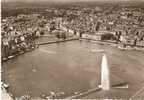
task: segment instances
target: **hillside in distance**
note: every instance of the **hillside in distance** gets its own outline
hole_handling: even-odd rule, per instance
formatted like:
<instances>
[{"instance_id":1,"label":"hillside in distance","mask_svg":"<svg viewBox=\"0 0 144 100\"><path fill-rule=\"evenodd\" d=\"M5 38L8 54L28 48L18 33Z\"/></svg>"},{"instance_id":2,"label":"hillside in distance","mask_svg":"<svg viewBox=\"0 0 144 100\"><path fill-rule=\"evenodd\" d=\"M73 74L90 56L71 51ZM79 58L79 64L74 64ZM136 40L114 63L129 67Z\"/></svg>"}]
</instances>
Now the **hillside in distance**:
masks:
<instances>
[{"instance_id":1,"label":"hillside in distance","mask_svg":"<svg viewBox=\"0 0 144 100\"><path fill-rule=\"evenodd\" d=\"M90 8L98 6L108 8L112 7L116 8L125 6L130 7L134 7L143 8L144 10L143 2L144 4L144 2L140 1L142 2L119 2L121 1L117 2L100 2L96 1L98 2L34 2L36 3L32 2L28 2L30 3L24 2L2 2L1 4L2 18L10 16L17 16L19 14L30 14L34 12L37 12L38 13L42 11L45 11L45 9L53 8L62 9L70 9L75 7L79 7L79 8L83 7L87 7ZM116 10L115 8L114 10Z\"/></svg>"}]
</instances>

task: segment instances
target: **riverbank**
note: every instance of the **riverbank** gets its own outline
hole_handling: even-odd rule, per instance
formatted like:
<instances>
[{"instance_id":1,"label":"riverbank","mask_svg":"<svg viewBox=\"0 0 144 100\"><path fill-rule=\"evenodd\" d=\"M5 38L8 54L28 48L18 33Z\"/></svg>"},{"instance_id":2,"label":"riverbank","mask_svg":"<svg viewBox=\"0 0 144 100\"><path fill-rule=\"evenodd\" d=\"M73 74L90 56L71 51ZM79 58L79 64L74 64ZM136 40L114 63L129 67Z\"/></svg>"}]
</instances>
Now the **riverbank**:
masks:
<instances>
[{"instance_id":1,"label":"riverbank","mask_svg":"<svg viewBox=\"0 0 144 100\"><path fill-rule=\"evenodd\" d=\"M114 46L122 50L135 50L144 51L144 46L137 45L135 46L128 44L127 43L125 48L121 47L121 44L116 42L117 41L107 40L98 40L91 38L87 38L81 37L81 38L77 36L67 37L69 38L63 39L59 39L57 38L53 35L43 35L45 36L41 36L35 40L35 45L37 46L30 48L32 49L27 49L26 51L22 51L14 55L12 55L7 58L2 58L2 62L12 59L27 52L29 52L33 50L39 46L39 45L43 45L57 43L65 42L69 41L78 40L82 41L80 40L85 40L93 42L100 44L106 44L112 46Z\"/></svg>"},{"instance_id":2,"label":"riverbank","mask_svg":"<svg viewBox=\"0 0 144 100\"><path fill-rule=\"evenodd\" d=\"M124 44L127 46L125 47L120 46L123 44L119 43L115 42L117 41L107 40L98 40L87 38L80 38L80 40L85 40L93 42L100 44L105 44L116 47L122 50L133 50L144 51L144 46L138 45L134 46L130 44Z\"/></svg>"}]
</instances>

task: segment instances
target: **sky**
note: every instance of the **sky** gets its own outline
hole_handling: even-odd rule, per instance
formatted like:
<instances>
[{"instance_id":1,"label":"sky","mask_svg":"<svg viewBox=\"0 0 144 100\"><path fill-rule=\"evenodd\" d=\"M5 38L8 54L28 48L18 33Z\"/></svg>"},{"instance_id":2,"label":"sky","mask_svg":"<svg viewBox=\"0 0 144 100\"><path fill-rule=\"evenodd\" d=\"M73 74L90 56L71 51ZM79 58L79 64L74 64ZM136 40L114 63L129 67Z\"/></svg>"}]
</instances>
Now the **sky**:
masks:
<instances>
[{"instance_id":1,"label":"sky","mask_svg":"<svg viewBox=\"0 0 144 100\"><path fill-rule=\"evenodd\" d=\"M47 1L51 2L49 1L58 2L69 2L74 1L72 2L81 1L144 1L144 0L0 0L3 2L18 2L16 1L21 2L19 1L28 2L40 2L44 1L43 2Z\"/></svg>"}]
</instances>

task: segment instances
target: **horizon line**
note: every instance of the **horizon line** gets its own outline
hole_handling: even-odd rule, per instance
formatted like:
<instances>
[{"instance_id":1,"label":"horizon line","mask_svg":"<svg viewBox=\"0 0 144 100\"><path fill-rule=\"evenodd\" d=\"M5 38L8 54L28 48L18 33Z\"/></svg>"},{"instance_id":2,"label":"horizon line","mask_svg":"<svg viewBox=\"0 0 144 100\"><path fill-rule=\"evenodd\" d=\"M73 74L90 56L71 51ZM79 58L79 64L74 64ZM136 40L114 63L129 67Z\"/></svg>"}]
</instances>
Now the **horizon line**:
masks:
<instances>
[{"instance_id":1,"label":"horizon line","mask_svg":"<svg viewBox=\"0 0 144 100\"><path fill-rule=\"evenodd\" d=\"M71 2L144 2L144 0L27 0L23 1L23 0L22 1L18 0L1 0L1 3L12 3L10 2L17 3L32 3L45 2L55 2L53 3L58 2L64 3Z\"/></svg>"}]
</instances>

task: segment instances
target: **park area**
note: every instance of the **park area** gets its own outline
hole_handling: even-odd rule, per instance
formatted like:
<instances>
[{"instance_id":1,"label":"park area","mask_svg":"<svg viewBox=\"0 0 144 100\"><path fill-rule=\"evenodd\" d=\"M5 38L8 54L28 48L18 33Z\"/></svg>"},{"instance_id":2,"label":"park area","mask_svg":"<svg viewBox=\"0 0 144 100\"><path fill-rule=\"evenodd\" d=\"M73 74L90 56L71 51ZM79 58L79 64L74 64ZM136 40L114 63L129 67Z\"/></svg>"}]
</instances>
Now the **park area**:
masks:
<instances>
[{"instance_id":1,"label":"park area","mask_svg":"<svg viewBox=\"0 0 144 100\"><path fill-rule=\"evenodd\" d=\"M79 98L87 98L91 99L96 98L129 98L144 97L144 72L144 52L140 51L130 50L121 50L115 47L108 45L95 43L95 42L84 40L75 40L71 41L41 45L36 49L32 51L19 56L6 62L2 62L2 81L10 85L9 91L15 98L20 97L24 95L27 95L33 98L39 97L44 98L49 96L52 94L60 94L53 98L66 98L74 95L80 93L84 92L90 89L96 88L100 84L101 76L101 70L102 52L90 52L93 50L104 50L107 57L109 69L110 69L110 84L112 85L124 83L128 83L128 88L112 88L108 91L102 91L104 90L94 92L90 94L83 96Z\"/></svg>"}]
</instances>

